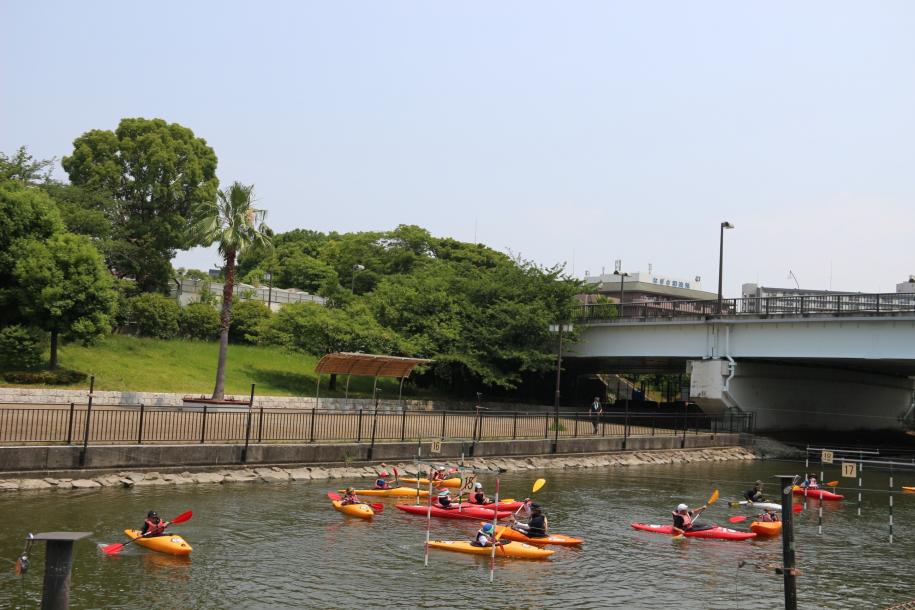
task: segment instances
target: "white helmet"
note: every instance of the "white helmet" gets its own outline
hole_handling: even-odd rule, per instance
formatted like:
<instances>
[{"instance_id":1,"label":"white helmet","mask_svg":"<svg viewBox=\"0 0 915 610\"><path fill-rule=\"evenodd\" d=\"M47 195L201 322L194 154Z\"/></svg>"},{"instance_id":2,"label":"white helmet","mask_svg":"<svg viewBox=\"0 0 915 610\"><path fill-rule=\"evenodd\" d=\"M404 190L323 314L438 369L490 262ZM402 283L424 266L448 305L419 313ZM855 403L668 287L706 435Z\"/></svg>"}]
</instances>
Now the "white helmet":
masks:
<instances>
[{"instance_id":1,"label":"white helmet","mask_svg":"<svg viewBox=\"0 0 915 610\"><path fill-rule=\"evenodd\" d=\"M686 503L681 503L676 507L677 512L683 512L688 511L688 507Z\"/></svg>"},{"instance_id":2,"label":"white helmet","mask_svg":"<svg viewBox=\"0 0 915 610\"><path fill-rule=\"evenodd\" d=\"M482 483L478 482L477 482L475 483L474 484L474 489L481 489L483 488Z\"/></svg>"},{"instance_id":3,"label":"white helmet","mask_svg":"<svg viewBox=\"0 0 915 610\"><path fill-rule=\"evenodd\" d=\"M438 466L437 469L438 471L443 472L446 470L445 466Z\"/></svg>"}]
</instances>

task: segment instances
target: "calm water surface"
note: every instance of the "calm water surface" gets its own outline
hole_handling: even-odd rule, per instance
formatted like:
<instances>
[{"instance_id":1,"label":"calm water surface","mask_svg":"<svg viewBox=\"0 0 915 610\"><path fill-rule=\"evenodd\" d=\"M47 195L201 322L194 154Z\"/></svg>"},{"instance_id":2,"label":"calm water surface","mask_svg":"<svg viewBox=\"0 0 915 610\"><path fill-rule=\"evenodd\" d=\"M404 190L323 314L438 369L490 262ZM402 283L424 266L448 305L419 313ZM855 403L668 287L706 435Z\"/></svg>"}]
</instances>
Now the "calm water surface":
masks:
<instances>
[{"instance_id":1,"label":"calm water surface","mask_svg":"<svg viewBox=\"0 0 915 610\"><path fill-rule=\"evenodd\" d=\"M671 508L680 501L700 505L717 486L723 498L706 513L708 520L726 524L728 516L742 513L727 507L726 499L739 495L754 479L770 480L771 474L803 472L803 463L776 462L730 463L514 473L502 476L503 496L524 497L537 476L549 481L536 497L545 505L553 531L586 538L583 548L558 548L551 560L540 562L497 559L494 584L489 584L489 559L432 550L428 567L422 566L425 520L395 510L392 499L372 522L350 519L331 509L324 493L342 485L340 481L279 484L245 484L2 494L0 502L0 608L34 608L39 606L44 548L37 547L27 576L15 577L10 569L28 531L93 530L91 540L77 543L71 590L71 608L88 608L586 608L768 609L782 607L782 580L772 572L781 559L781 539L740 542L693 540L674 542L668 537L631 530L630 521L669 523ZM857 495L849 491L850 502L824 504L823 535L818 535L815 509L797 515L800 607L805 608L882 608L915 599L915 493L895 496L895 543L888 544L888 494L884 491L865 492L861 517L856 517ZM159 554L131 545L116 557L98 553L97 544L121 541L124 527L138 527L150 508L170 517L192 508L195 518L173 528L195 547L190 560ZM432 519L432 538L469 540L477 524ZM886 473L865 473L864 488L886 490L888 482ZM895 476L895 485L915 485L915 475ZM482 478L492 492L494 477Z\"/></svg>"}]
</instances>

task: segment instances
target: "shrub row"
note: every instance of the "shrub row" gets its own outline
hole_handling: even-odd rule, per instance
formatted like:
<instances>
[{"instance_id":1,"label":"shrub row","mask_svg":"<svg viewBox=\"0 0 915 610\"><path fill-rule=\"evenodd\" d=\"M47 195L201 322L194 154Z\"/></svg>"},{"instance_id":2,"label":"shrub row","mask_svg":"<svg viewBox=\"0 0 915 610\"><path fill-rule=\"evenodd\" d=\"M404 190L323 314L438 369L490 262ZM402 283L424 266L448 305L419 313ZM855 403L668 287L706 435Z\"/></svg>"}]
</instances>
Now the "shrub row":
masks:
<instances>
[{"instance_id":1,"label":"shrub row","mask_svg":"<svg viewBox=\"0 0 915 610\"><path fill-rule=\"evenodd\" d=\"M182 308L173 300L160 294L144 293L128 299L129 319L141 336L160 338L165 339L177 337L204 340L212 340L218 336L221 312L211 305L204 303L194 303ZM257 343L260 326L271 318L271 313L267 305L258 301L237 301L233 304L229 335L231 341L237 343Z\"/></svg>"}]
</instances>

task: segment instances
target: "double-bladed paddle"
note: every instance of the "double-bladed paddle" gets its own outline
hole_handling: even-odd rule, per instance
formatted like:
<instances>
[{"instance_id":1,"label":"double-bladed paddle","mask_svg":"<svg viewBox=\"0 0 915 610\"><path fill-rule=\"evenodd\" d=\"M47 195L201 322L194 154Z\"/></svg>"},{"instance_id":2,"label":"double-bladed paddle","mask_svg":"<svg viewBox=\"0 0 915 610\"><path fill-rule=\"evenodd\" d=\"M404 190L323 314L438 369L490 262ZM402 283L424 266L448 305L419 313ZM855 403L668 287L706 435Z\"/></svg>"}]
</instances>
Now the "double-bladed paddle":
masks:
<instances>
[{"instance_id":1,"label":"double-bladed paddle","mask_svg":"<svg viewBox=\"0 0 915 610\"><path fill-rule=\"evenodd\" d=\"M148 537L145 534L132 539L125 543L116 543L103 546L100 549L105 553L111 555L117 553L126 546L142 538ZM171 520L166 522L166 526L173 524L181 523L190 520L194 513L190 510L183 513Z\"/></svg>"}]
</instances>

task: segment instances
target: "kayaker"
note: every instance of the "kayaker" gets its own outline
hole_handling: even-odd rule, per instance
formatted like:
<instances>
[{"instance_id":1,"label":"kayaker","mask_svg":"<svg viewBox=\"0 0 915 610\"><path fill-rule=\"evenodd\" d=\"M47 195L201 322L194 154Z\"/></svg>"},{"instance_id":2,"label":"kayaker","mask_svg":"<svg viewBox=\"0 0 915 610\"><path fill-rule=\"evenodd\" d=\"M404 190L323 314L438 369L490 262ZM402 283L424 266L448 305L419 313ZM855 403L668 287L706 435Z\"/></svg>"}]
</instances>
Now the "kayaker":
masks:
<instances>
[{"instance_id":1,"label":"kayaker","mask_svg":"<svg viewBox=\"0 0 915 610\"><path fill-rule=\"evenodd\" d=\"M483 547L492 546L497 542L494 536L494 528L492 523L485 523L477 532L471 544L475 546Z\"/></svg>"},{"instance_id":2,"label":"kayaker","mask_svg":"<svg viewBox=\"0 0 915 610\"><path fill-rule=\"evenodd\" d=\"M538 503L533 503L530 505L531 511L531 515L527 524L515 522L511 527L532 538L541 538L548 537L548 522L542 511L542 506Z\"/></svg>"},{"instance_id":3,"label":"kayaker","mask_svg":"<svg viewBox=\"0 0 915 610\"><path fill-rule=\"evenodd\" d=\"M439 506L444 509L451 509L456 508L451 502L450 492L447 490L443 490L438 494L437 499Z\"/></svg>"},{"instance_id":4,"label":"kayaker","mask_svg":"<svg viewBox=\"0 0 915 610\"><path fill-rule=\"evenodd\" d=\"M761 522L777 522L781 520L777 512L772 509L764 509L764 512L756 516Z\"/></svg>"},{"instance_id":5,"label":"kayaker","mask_svg":"<svg viewBox=\"0 0 915 610\"><path fill-rule=\"evenodd\" d=\"M380 477L375 481L374 488L377 489L391 489L392 487L384 478Z\"/></svg>"},{"instance_id":6,"label":"kayaker","mask_svg":"<svg viewBox=\"0 0 915 610\"><path fill-rule=\"evenodd\" d=\"M152 537L164 535L166 529L169 524L169 522L161 520L155 511L149 511L141 531L141 535L145 537Z\"/></svg>"},{"instance_id":7,"label":"kayaker","mask_svg":"<svg viewBox=\"0 0 915 610\"><path fill-rule=\"evenodd\" d=\"M691 512L685 503L682 503L677 506L676 511L672 513L673 517L673 530L676 535L681 535L685 532L695 528L695 520L699 514L709 507L705 505Z\"/></svg>"},{"instance_id":8,"label":"kayaker","mask_svg":"<svg viewBox=\"0 0 915 610\"><path fill-rule=\"evenodd\" d=\"M357 496L353 487L348 487L345 492L343 498L342 496L341 504L344 505L361 504L362 503Z\"/></svg>"},{"instance_id":9,"label":"kayaker","mask_svg":"<svg viewBox=\"0 0 915 610\"><path fill-rule=\"evenodd\" d=\"M446 473L446 466L438 466L432 471L431 478L432 482L445 480L447 478Z\"/></svg>"},{"instance_id":10,"label":"kayaker","mask_svg":"<svg viewBox=\"0 0 915 610\"><path fill-rule=\"evenodd\" d=\"M527 523L532 515L531 503L532 502L530 497L524 499L522 506L519 507L512 516L512 521L518 521L523 523Z\"/></svg>"},{"instance_id":11,"label":"kayaker","mask_svg":"<svg viewBox=\"0 0 915 610\"><path fill-rule=\"evenodd\" d=\"M482 483L478 482L474 484L474 490L470 495L469 502L475 504L487 504L491 503L491 500L485 496Z\"/></svg>"},{"instance_id":12,"label":"kayaker","mask_svg":"<svg viewBox=\"0 0 915 610\"><path fill-rule=\"evenodd\" d=\"M815 476L811 475L810 474L809 478L802 482L801 487L809 489L819 489L819 484Z\"/></svg>"},{"instance_id":13,"label":"kayaker","mask_svg":"<svg viewBox=\"0 0 915 610\"><path fill-rule=\"evenodd\" d=\"M762 492L763 486L762 481L758 480L755 483L753 488L749 490L744 493L744 497L747 501L751 502L762 502L765 500Z\"/></svg>"}]
</instances>

